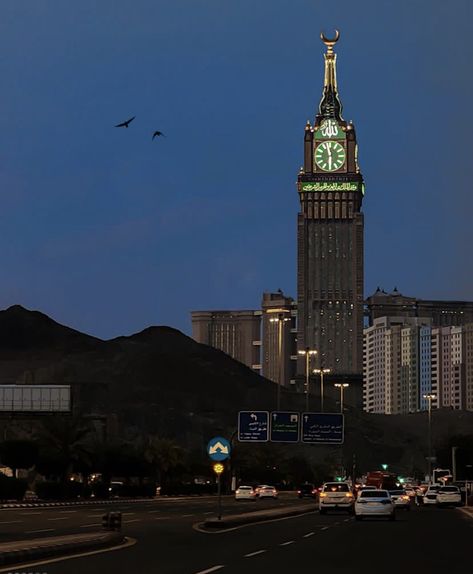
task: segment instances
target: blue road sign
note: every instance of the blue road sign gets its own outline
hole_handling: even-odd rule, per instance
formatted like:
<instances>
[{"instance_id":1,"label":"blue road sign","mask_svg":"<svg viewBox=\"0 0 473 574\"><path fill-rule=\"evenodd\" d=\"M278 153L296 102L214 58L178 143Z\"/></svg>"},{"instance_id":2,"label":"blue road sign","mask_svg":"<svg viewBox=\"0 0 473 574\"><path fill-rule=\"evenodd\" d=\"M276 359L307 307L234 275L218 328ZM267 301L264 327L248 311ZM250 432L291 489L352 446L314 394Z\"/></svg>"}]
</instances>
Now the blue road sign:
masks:
<instances>
[{"instance_id":1,"label":"blue road sign","mask_svg":"<svg viewBox=\"0 0 473 574\"><path fill-rule=\"evenodd\" d=\"M340 413L302 413L302 442L316 444L343 444L344 440L344 416Z\"/></svg>"},{"instance_id":2,"label":"blue road sign","mask_svg":"<svg viewBox=\"0 0 473 574\"><path fill-rule=\"evenodd\" d=\"M299 439L299 433L300 413L296 412L278 412L272 412L270 418L270 440L274 442L298 443Z\"/></svg>"},{"instance_id":3,"label":"blue road sign","mask_svg":"<svg viewBox=\"0 0 473 574\"><path fill-rule=\"evenodd\" d=\"M268 411L240 411L238 419L238 440L241 442L267 442L269 437L269 425L268 423L269 415Z\"/></svg>"},{"instance_id":4,"label":"blue road sign","mask_svg":"<svg viewBox=\"0 0 473 574\"><path fill-rule=\"evenodd\" d=\"M230 456L231 451L231 447L230 442L226 439L222 437L213 437L209 442L207 446L207 453L212 461L222 461L226 459Z\"/></svg>"}]
</instances>

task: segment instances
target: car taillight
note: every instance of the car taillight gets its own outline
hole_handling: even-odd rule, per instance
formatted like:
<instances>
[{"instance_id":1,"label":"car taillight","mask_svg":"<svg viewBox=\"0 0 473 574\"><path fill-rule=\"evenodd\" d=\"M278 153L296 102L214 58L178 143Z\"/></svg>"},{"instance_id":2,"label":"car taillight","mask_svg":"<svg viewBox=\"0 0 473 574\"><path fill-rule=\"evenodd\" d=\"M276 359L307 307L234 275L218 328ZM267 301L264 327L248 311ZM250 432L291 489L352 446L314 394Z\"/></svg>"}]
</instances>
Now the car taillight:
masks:
<instances>
[{"instance_id":1,"label":"car taillight","mask_svg":"<svg viewBox=\"0 0 473 574\"><path fill-rule=\"evenodd\" d=\"M401 498L404 500L409 500L409 496L405 495L404 494Z\"/></svg>"},{"instance_id":2,"label":"car taillight","mask_svg":"<svg viewBox=\"0 0 473 574\"><path fill-rule=\"evenodd\" d=\"M317 489L313 489L312 492L312 494L316 494L317 493Z\"/></svg>"},{"instance_id":3,"label":"car taillight","mask_svg":"<svg viewBox=\"0 0 473 574\"><path fill-rule=\"evenodd\" d=\"M298 490L298 494L301 494L301 490Z\"/></svg>"},{"instance_id":4,"label":"car taillight","mask_svg":"<svg viewBox=\"0 0 473 574\"><path fill-rule=\"evenodd\" d=\"M236 490L236 494L239 494L241 492L238 490Z\"/></svg>"},{"instance_id":5,"label":"car taillight","mask_svg":"<svg viewBox=\"0 0 473 574\"><path fill-rule=\"evenodd\" d=\"M354 496L353 495L351 492L347 492L346 494L345 492L345 496L350 498Z\"/></svg>"}]
</instances>

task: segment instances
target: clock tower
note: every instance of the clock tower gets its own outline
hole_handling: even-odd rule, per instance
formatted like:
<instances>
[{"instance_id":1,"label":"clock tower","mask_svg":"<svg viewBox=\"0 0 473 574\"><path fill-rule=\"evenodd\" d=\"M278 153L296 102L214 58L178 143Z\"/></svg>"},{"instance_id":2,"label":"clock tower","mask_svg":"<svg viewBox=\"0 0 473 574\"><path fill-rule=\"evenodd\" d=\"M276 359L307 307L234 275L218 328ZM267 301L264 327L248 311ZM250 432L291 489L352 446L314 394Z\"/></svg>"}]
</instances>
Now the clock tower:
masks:
<instances>
[{"instance_id":1,"label":"clock tower","mask_svg":"<svg viewBox=\"0 0 473 574\"><path fill-rule=\"evenodd\" d=\"M363 368L363 254L364 224L361 210L364 190L363 178L358 165L356 132L352 122L346 122L342 116L342 107L337 85L335 45L339 38L338 30L334 38L321 37L326 47L324 89L314 123L306 122L304 140L304 164L299 173L297 184L300 201L300 212L298 216L298 273L297 277L298 335L297 350L314 349L319 351L315 362L319 368L328 369L335 375L361 375ZM304 363L302 355L297 373L304 374Z\"/></svg>"}]
</instances>

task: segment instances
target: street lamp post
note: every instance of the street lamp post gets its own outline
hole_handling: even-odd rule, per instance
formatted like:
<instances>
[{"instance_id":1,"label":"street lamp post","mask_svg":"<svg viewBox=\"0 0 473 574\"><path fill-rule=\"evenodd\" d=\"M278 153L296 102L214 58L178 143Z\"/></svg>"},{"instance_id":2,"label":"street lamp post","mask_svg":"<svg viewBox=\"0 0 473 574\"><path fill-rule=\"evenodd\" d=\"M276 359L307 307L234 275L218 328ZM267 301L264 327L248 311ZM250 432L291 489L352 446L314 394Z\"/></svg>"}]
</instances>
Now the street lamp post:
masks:
<instances>
[{"instance_id":1,"label":"street lamp post","mask_svg":"<svg viewBox=\"0 0 473 574\"><path fill-rule=\"evenodd\" d=\"M335 387L340 389L340 402L341 406L340 408L340 412L343 413L344 407L344 391L348 386L349 388L349 383L335 383L334 385Z\"/></svg>"},{"instance_id":2,"label":"street lamp post","mask_svg":"<svg viewBox=\"0 0 473 574\"><path fill-rule=\"evenodd\" d=\"M431 483L432 477L432 400L436 398L436 394L424 394L422 398L427 399L428 403L428 471L429 483Z\"/></svg>"},{"instance_id":3,"label":"street lamp post","mask_svg":"<svg viewBox=\"0 0 473 574\"><path fill-rule=\"evenodd\" d=\"M309 397L310 369L310 365L311 357L317 354L317 350L311 349L308 347L304 350L299 350L298 353L300 355L305 355L305 387L304 391L306 396L306 412L310 411L309 410Z\"/></svg>"},{"instance_id":4,"label":"street lamp post","mask_svg":"<svg viewBox=\"0 0 473 574\"><path fill-rule=\"evenodd\" d=\"M278 323L278 373L277 396L277 410L280 410L281 390L283 372L282 363L282 339L283 331L282 331L284 322L290 321L290 318L285 317L284 314L291 312L286 309L272 309L267 311L269 313L278 313L277 317L270 318L269 321L272 323Z\"/></svg>"},{"instance_id":5,"label":"street lamp post","mask_svg":"<svg viewBox=\"0 0 473 574\"><path fill-rule=\"evenodd\" d=\"M326 368L322 368L320 369L314 369L313 372L315 374L320 374L320 391L321 411L323 414L324 410L324 375L330 373L332 369Z\"/></svg>"}]
</instances>

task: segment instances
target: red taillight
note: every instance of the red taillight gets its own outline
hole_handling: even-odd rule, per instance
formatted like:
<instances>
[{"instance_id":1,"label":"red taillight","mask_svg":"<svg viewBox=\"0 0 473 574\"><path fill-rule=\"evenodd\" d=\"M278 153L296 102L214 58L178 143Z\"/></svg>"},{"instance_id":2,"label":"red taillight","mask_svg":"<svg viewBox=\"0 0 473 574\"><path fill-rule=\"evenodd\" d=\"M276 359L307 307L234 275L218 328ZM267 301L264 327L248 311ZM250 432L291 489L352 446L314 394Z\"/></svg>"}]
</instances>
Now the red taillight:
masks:
<instances>
[{"instance_id":1,"label":"red taillight","mask_svg":"<svg viewBox=\"0 0 473 574\"><path fill-rule=\"evenodd\" d=\"M298 494L301 494L301 490L298 490Z\"/></svg>"}]
</instances>

